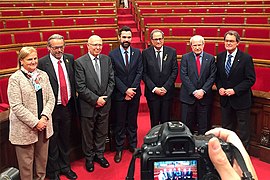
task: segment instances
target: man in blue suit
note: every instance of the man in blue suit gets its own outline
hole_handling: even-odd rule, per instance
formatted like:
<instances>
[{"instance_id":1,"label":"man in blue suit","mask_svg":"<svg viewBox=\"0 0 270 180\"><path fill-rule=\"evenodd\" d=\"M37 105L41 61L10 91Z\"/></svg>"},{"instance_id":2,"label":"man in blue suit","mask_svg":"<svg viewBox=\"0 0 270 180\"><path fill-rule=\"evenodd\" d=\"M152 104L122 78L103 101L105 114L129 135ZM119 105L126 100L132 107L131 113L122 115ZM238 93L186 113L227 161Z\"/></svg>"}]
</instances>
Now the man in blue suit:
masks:
<instances>
[{"instance_id":1,"label":"man in blue suit","mask_svg":"<svg viewBox=\"0 0 270 180\"><path fill-rule=\"evenodd\" d=\"M109 55L112 61L114 72L115 70L115 88L112 97L113 102L112 111L115 117L114 127L116 146L116 153L114 159L116 163L120 162L122 158L122 153L125 140L126 130L129 136L129 150L133 153L137 145L137 119L140 97L141 94L140 83L142 76L143 67L142 64L141 53L139 49L133 48L130 45L132 37L132 32L130 28L124 25L119 31L119 38L121 45L117 48L111 51Z\"/></svg>"},{"instance_id":2,"label":"man in blue suit","mask_svg":"<svg viewBox=\"0 0 270 180\"><path fill-rule=\"evenodd\" d=\"M154 29L150 35L152 46L146 49L142 52L143 70L143 80L145 84L145 94L150 112L151 127L161 124L170 120L170 113L172 102L174 96L175 84L176 76L177 78L178 68L176 50L170 47L164 45L164 33L158 29Z\"/></svg>"},{"instance_id":3,"label":"man in blue suit","mask_svg":"<svg viewBox=\"0 0 270 180\"><path fill-rule=\"evenodd\" d=\"M188 126L192 132L194 129L194 123L197 122L198 124L198 134L204 134L207 130L208 126L210 117L209 116L209 108L211 108L212 100L213 97L212 92L212 87L215 81L216 74L217 68L216 70L215 60L214 56L207 53L203 51L204 46L205 42L203 37L199 35L196 35L190 38L190 43L192 51L182 56L180 71L180 76L182 83L180 94L180 99L182 103L182 122Z\"/></svg>"}]
</instances>

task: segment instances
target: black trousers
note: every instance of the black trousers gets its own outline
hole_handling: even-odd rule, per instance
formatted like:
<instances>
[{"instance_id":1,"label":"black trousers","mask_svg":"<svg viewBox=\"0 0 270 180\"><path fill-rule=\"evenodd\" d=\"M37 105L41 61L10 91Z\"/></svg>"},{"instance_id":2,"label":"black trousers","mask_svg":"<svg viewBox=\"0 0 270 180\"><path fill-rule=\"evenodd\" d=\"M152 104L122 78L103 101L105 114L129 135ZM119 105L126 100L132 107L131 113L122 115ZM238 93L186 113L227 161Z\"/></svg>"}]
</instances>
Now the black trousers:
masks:
<instances>
[{"instance_id":1,"label":"black trousers","mask_svg":"<svg viewBox=\"0 0 270 180\"><path fill-rule=\"evenodd\" d=\"M94 156L96 156L100 158L104 157L105 145L106 139L108 132L108 121L109 113L104 113L106 114L99 113L98 108L94 113L94 117L81 117L82 137L82 149L84 153L86 160L91 161L93 161Z\"/></svg>"},{"instance_id":2,"label":"black trousers","mask_svg":"<svg viewBox=\"0 0 270 180\"><path fill-rule=\"evenodd\" d=\"M170 121L170 113L172 102L172 100L163 100L162 96L161 98L151 101L147 101L150 112L151 128L155 126L163 123L166 122Z\"/></svg>"},{"instance_id":3,"label":"black trousers","mask_svg":"<svg viewBox=\"0 0 270 180\"><path fill-rule=\"evenodd\" d=\"M245 109L241 110L237 110L231 107L231 106L228 102L227 105L225 107L221 107L222 119L222 127L236 132L237 132L238 129L238 135L242 142L245 147L248 148L249 144L250 137L251 133L250 128L250 108Z\"/></svg>"},{"instance_id":4,"label":"black trousers","mask_svg":"<svg viewBox=\"0 0 270 180\"><path fill-rule=\"evenodd\" d=\"M186 125L187 125L191 132L193 133L195 129L194 130L194 126L198 124L198 134L204 135L207 130L208 130L210 118L209 115L210 115L209 112L210 105L202 105L197 101L196 100L194 104L190 104L182 103L182 114L181 121Z\"/></svg>"},{"instance_id":5,"label":"black trousers","mask_svg":"<svg viewBox=\"0 0 270 180\"><path fill-rule=\"evenodd\" d=\"M137 120L139 105L140 98L139 97L129 101L123 100L125 101L114 101L113 103L113 107L114 111L113 112L115 116L114 126L114 130L116 146L116 150L118 151L122 151L123 149L124 144L126 135L126 131L128 133L129 141L129 146L133 148L137 148L137 128L138 128L137 124Z\"/></svg>"},{"instance_id":6,"label":"black trousers","mask_svg":"<svg viewBox=\"0 0 270 180\"><path fill-rule=\"evenodd\" d=\"M69 146L70 141L71 121L73 117L73 116L71 108L70 101L67 106L60 105L56 105L52 114L53 127L54 133L49 142L49 146L48 161L46 170L48 176L54 176L56 172L57 173L68 171L70 169Z\"/></svg>"}]
</instances>

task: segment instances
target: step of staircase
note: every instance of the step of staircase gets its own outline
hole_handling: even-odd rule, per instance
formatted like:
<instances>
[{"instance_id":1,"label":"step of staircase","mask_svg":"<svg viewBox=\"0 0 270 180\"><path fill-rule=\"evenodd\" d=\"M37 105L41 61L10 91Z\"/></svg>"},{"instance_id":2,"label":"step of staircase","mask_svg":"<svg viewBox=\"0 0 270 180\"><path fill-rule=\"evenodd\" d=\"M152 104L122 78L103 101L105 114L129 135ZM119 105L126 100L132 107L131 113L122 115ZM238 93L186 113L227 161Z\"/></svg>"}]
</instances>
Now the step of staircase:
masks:
<instances>
[{"instance_id":1,"label":"step of staircase","mask_svg":"<svg viewBox=\"0 0 270 180\"><path fill-rule=\"evenodd\" d=\"M124 15L117 15L118 19L118 21L132 21L133 20L134 22L134 18L132 14L126 14Z\"/></svg>"},{"instance_id":2,"label":"step of staircase","mask_svg":"<svg viewBox=\"0 0 270 180\"><path fill-rule=\"evenodd\" d=\"M118 15L131 14L132 13L131 8L119 8L118 7L117 12Z\"/></svg>"},{"instance_id":3,"label":"step of staircase","mask_svg":"<svg viewBox=\"0 0 270 180\"><path fill-rule=\"evenodd\" d=\"M119 28L120 28L126 25L127 26L129 26L131 28L136 28L137 26L135 21L134 20L130 20L128 21L118 21L118 24Z\"/></svg>"}]
</instances>

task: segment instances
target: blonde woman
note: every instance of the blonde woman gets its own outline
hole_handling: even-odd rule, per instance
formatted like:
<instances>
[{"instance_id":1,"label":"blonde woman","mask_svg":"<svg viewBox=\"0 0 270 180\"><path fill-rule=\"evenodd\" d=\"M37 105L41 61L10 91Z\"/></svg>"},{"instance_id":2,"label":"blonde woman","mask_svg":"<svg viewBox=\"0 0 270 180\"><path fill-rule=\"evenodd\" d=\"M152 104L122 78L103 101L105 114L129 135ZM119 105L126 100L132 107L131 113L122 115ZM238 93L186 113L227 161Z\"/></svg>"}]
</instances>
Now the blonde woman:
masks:
<instances>
[{"instance_id":1,"label":"blonde woman","mask_svg":"<svg viewBox=\"0 0 270 180\"><path fill-rule=\"evenodd\" d=\"M53 132L51 116L55 103L55 99L53 93L47 74L37 68L38 60L36 48L31 47L23 47L20 51L18 57L20 68L9 78L8 89L8 98L10 105L10 116L9 114L10 125L9 140L15 147L20 173L21 180L44 179L45 180L49 138L52 136Z\"/></svg>"}]
</instances>

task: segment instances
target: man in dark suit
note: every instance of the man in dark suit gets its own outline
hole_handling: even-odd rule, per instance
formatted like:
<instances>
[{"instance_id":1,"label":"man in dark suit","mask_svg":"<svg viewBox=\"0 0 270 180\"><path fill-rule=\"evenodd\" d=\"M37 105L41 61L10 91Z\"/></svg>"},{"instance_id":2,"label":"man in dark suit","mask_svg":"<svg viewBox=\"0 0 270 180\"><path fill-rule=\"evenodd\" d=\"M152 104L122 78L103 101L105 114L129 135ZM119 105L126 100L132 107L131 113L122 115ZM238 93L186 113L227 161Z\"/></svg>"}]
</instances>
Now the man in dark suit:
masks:
<instances>
[{"instance_id":1,"label":"man in dark suit","mask_svg":"<svg viewBox=\"0 0 270 180\"><path fill-rule=\"evenodd\" d=\"M239 136L242 141L244 146L248 148L250 136L250 108L252 104L252 93L251 88L256 80L254 67L253 60L251 56L241 51L237 48L240 42L240 38L239 34L235 31L229 31L225 33L224 38L226 51L223 52L217 55L217 78L216 82L218 91L220 95L221 110L222 120L222 127L235 131L238 125Z\"/></svg>"},{"instance_id":2,"label":"man in dark suit","mask_svg":"<svg viewBox=\"0 0 270 180\"><path fill-rule=\"evenodd\" d=\"M196 35L190 38L190 44L192 51L182 56L181 64L180 69L180 77L182 81L182 84L180 92L180 100L182 103L182 116L181 121L189 127L192 132L194 131L194 126L195 122L198 123L198 133L203 134L207 131L209 123L210 117L208 117L210 113L208 113L212 103L213 95L212 91L212 87L215 81L216 73L216 69L215 60L214 56L207 53L203 51L205 43L204 39L201 35Z\"/></svg>"},{"instance_id":3,"label":"man in dark suit","mask_svg":"<svg viewBox=\"0 0 270 180\"><path fill-rule=\"evenodd\" d=\"M78 94L80 109L80 114L82 130L82 148L85 155L86 161L86 169L90 172L94 171L94 165L93 161L97 162L104 168L109 167L109 162L104 158L105 143L108 131L108 118L111 105L111 95L113 91L114 87L114 74L111 62L111 59L107 56L100 53L102 49L102 39L96 35L92 35L88 40L87 46L88 48L88 53L79 58L75 62L75 73L76 87Z\"/></svg>"},{"instance_id":4,"label":"man in dark suit","mask_svg":"<svg viewBox=\"0 0 270 180\"><path fill-rule=\"evenodd\" d=\"M115 162L119 163L122 158L122 153L125 140L126 130L129 136L129 150L133 153L137 145L137 118L139 106L140 97L141 93L140 83L142 76L143 67L142 64L141 53L139 49L134 48L130 47L132 36L132 32L130 28L124 25L119 31L119 38L121 45L117 48L110 52L109 56L110 56L112 61L113 67L115 74L115 87L112 98L113 102L112 111L115 115L114 130L116 146L116 153L114 159Z\"/></svg>"},{"instance_id":5,"label":"man in dark suit","mask_svg":"<svg viewBox=\"0 0 270 180\"><path fill-rule=\"evenodd\" d=\"M39 59L38 64L38 68L44 71L48 74L50 81L54 94L56 101L56 105L52 114L54 135L50 138L49 149L47 168L47 176L51 179L59 179L59 173L64 174L67 178L72 179L76 179L77 177L76 173L72 171L70 167L69 150L71 122L74 118L75 112L75 91L74 68L74 59L73 55L69 54L64 54L64 50L65 44L63 36L56 34L50 36L47 43L49 54Z\"/></svg>"},{"instance_id":6,"label":"man in dark suit","mask_svg":"<svg viewBox=\"0 0 270 180\"><path fill-rule=\"evenodd\" d=\"M151 32L150 36L152 45L152 46L146 49L142 52L143 70L143 80L145 84L145 94L150 111L151 127L153 127L161 123L166 122L170 120L170 112L172 103L172 99L174 95L175 86L174 84L177 76L178 70L176 50L167 46L163 46L164 42L164 33L160 30L156 29Z\"/></svg>"}]
</instances>

